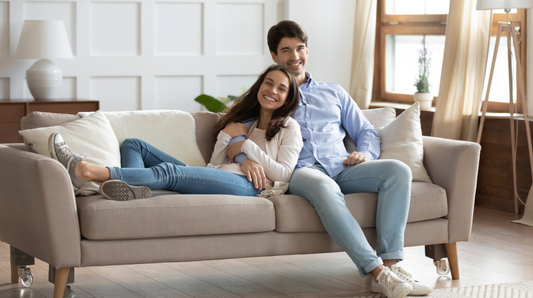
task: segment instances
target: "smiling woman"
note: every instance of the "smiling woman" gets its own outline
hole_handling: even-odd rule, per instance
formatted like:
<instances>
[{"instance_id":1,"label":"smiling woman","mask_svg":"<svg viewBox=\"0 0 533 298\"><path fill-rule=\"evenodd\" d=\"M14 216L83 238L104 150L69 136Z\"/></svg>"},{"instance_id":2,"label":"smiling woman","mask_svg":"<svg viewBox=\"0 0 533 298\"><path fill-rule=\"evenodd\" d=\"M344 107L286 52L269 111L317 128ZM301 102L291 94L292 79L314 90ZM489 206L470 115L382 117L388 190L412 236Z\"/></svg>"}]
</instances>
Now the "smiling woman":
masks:
<instances>
[{"instance_id":1,"label":"smiling woman","mask_svg":"<svg viewBox=\"0 0 533 298\"><path fill-rule=\"evenodd\" d=\"M102 182L100 191L105 198L119 201L151 197L151 190L160 189L170 190L186 194L225 194L247 196L267 196L283 194L288 189L288 183L297 162L300 151L303 145L299 125L291 116L297 108L299 100L298 86L292 73L283 66L273 65L262 73L250 89L233 104L221 118L217 127L218 135L214 150L208 167L189 166L140 139L126 139L121 146L121 167L101 167L84 161L84 157L73 152L58 133L54 133L50 136L49 145L51 155L66 167L76 188L83 188L87 181ZM242 152L247 155L241 164L233 162L234 157ZM231 138L240 137L244 140L230 144Z\"/></svg>"}]
</instances>

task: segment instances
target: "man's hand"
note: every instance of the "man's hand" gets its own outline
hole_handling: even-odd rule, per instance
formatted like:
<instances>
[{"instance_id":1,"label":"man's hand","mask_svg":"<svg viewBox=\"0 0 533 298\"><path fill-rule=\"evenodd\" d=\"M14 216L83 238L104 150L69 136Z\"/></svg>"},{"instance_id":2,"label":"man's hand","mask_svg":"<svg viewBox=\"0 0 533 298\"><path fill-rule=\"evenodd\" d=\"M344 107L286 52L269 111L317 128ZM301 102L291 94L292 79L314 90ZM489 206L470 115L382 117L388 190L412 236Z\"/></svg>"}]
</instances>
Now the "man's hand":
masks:
<instances>
[{"instance_id":1,"label":"man's hand","mask_svg":"<svg viewBox=\"0 0 533 298\"><path fill-rule=\"evenodd\" d=\"M234 162L234 157L242 152L241 150L242 146L246 140L241 140L243 141L236 142L228 146L226 150L226 154L230 160L230 161Z\"/></svg>"},{"instance_id":2,"label":"man's hand","mask_svg":"<svg viewBox=\"0 0 533 298\"><path fill-rule=\"evenodd\" d=\"M359 152L355 151L351 153L344 162L347 166L351 166L355 165L368 161L368 158L363 154Z\"/></svg>"},{"instance_id":3,"label":"man's hand","mask_svg":"<svg viewBox=\"0 0 533 298\"><path fill-rule=\"evenodd\" d=\"M233 138L239 136L246 136L248 133L248 129L246 125L241 123L236 123L232 122L228 124L227 124L225 128L222 130Z\"/></svg>"},{"instance_id":4,"label":"man's hand","mask_svg":"<svg viewBox=\"0 0 533 298\"><path fill-rule=\"evenodd\" d=\"M262 167L260 164L250 159L245 159L242 164L242 170L248 179L248 181L252 182L253 180L254 186L255 188L259 190L263 189L266 185L266 176Z\"/></svg>"}]
</instances>

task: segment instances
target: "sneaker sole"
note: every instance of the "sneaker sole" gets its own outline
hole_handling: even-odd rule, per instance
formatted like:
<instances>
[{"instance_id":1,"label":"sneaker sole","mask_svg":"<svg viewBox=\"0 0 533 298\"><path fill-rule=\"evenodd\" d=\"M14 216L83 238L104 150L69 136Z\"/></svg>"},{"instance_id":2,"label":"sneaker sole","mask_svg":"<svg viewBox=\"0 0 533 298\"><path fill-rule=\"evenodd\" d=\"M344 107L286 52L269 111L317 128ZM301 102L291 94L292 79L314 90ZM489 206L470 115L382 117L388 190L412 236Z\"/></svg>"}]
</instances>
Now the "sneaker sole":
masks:
<instances>
[{"instance_id":1,"label":"sneaker sole","mask_svg":"<svg viewBox=\"0 0 533 298\"><path fill-rule=\"evenodd\" d=\"M402 291L395 296L396 297L405 297L408 295L414 295L410 293L413 289L413 288L410 284L406 283L410 287L405 287ZM371 292L376 293L383 294L381 295L386 296L381 290L377 284L373 280L371 283Z\"/></svg>"},{"instance_id":2,"label":"sneaker sole","mask_svg":"<svg viewBox=\"0 0 533 298\"><path fill-rule=\"evenodd\" d=\"M143 199L151 197L151 191L149 187L143 186L132 186L123 181L119 180L109 180L104 182L100 186L100 193L107 199L119 201L127 201L137 199Z\"/></svg>"}]
</instances>

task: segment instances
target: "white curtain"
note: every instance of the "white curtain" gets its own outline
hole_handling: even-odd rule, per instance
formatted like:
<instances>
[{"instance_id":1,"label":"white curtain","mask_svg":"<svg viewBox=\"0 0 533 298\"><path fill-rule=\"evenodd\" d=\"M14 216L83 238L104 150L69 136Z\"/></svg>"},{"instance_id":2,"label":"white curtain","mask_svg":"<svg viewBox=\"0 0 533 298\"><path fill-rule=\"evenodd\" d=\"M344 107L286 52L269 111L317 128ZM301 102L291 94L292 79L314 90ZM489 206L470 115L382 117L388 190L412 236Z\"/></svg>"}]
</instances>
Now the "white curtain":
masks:
<instances>
[{"instance_id":1,"label":"white curtain","mask_svg":"<svg viewBox=\"0 0 533 298\"><path fill-rule=\"evenodd\" d=\"M439 92L433 122L432 135L439 137L472 141L476 140L479 113L481 105L492 22L491 17L491 11L476 11L476 0L462 0L460 1L450 1L450 8L447 21L446 36L444 55Z\"/></svg>"},{"instance_id":2,"label":"white curtain","mask_svg":"<svg viewBox=\"0 0 533 298\"><path fill-rule=\"evenodd\" d=\"M353 50L350 89L350 95L356 102L361 109L368 109L371 100L373 83L374 61L374 54L376 26L377 0L357 0L355 16Z\"/></svg>"}]
</instances>

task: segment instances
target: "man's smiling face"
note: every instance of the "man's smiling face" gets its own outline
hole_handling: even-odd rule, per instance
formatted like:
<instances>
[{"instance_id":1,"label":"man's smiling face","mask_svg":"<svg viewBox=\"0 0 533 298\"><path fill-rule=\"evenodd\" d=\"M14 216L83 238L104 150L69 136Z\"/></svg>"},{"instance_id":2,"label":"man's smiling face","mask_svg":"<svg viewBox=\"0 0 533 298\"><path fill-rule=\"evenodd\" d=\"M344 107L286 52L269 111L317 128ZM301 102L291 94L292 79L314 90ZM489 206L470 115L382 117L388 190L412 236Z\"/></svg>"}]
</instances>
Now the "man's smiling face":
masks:
<instances>
[{"instance_id":1,"label":"man's smiling face","mask_svg":"<svg viewBox=\"0 0 533 298\"><path fill-rule=\"evenodd\" d=\"M299 39L295 37L285 37L280 40L276 53L271 52L272 59L278 64L284 66L292 72L300 82L301 77L305 78L305 67L308 55L309 54L308 49L304 42Z\"/></svg>"}]
</instances>

